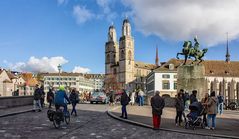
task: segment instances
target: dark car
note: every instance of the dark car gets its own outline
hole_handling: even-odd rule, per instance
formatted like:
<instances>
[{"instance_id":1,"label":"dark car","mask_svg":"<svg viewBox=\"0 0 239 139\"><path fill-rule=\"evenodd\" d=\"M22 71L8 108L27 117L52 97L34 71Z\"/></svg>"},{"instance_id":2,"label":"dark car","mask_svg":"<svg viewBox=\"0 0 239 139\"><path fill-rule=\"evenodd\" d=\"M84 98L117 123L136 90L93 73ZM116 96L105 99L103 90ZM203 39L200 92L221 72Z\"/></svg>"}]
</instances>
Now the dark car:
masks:
<instances>
[{"instance_id":1,"label":"dark car","mask_svg":"<svg viewBox=\"0 0 239 139\"><path fill-rule=\"evenodd\" d=\"M101 102L99 103L104 103L104 104L108 103L108 98L104 92L94 92L91 94L90 103L93 104L94 102L98 103Z\"/></svg>"}]
</instances>

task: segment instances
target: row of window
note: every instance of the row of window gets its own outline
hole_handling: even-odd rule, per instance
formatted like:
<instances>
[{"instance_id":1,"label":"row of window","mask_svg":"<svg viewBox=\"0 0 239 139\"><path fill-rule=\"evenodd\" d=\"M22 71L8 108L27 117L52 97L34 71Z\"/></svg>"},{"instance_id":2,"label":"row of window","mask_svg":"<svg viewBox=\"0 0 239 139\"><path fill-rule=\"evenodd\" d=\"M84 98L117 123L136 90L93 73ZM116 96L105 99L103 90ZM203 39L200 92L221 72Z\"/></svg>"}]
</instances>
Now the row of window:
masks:
<instances>
[{"instance_id":1,"label":"row of window","mask_svg":"<svg viewBox=\"0 0 239 139\"><path fill-rule=\"evenodd\" d=\"M71 81L72 80L76 80L76 78L69 78L71 77L67 78L56 77L54 78L55 77L49 78L49 77L45 79L47 80L66 80L67 82L67 80Z\"/></svg>"},{"instance_id":2,"label":"row of window","mask_svg":"<svg viewBox=\"0 0 239 139\"><path fill-rule=\"evenodd\" d=\"M68 86L72 85L76 85L76 82L45 82L45 85L60 85L58 84L63 85L70 85Z\"/></svg>"},{"instance_id":3,"label":"row of window","mask_svg":"<svg viewBox=\"0 0 239 139\"><path fill-rule=\"evenodd\" d=\"M162 87L162 89L167 90L171 89L170 88L170 83L168 82L163 82ZM178 83L174 82L173 87L174 90L177 90L177 84Z\"/></svg>"},{"instance_id":4,"label":"row of window","mask_svg":"<svg viewBox=\"0 0 239 139\"><path fill-rule=\"evenodd\" d=\"M162 78L170 78L170 75L168 74L164 74L163 73ZM175 80L177 77L177 75L174 75Z\"/></svg>"}]
</instances>

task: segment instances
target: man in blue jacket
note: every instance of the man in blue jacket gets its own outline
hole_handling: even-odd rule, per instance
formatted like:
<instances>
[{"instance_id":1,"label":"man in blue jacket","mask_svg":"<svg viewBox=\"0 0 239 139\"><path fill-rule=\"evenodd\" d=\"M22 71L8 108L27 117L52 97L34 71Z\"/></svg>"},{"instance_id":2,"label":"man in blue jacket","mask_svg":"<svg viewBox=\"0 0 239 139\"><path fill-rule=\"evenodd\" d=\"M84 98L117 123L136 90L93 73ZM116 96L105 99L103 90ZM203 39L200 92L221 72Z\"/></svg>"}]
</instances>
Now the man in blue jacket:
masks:
<instances>
[{"instance_id":1,"label":"man in blue jacket","mask_svg":"<svg viewBox=\"0 0 239 139\"><path fill-rule=\"evenodd\" d=\"M54 100L56 109L59 109L60 106L64 107L64 114L68 113L67 112L67 102L70 103L70 101L65 91L65 90L64 86L60 86L58 91L55 93L55 97Z\"/></svg>"}]
</instances>

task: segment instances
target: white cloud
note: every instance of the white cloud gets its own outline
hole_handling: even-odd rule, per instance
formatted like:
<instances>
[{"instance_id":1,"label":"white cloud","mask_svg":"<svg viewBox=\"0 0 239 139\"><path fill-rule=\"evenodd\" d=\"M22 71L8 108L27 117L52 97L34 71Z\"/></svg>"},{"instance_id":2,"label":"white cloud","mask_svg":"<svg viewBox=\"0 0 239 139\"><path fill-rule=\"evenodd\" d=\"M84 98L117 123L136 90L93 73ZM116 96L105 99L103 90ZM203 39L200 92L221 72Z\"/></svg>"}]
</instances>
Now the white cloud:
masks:
<instances>
[{"instance_id":1,"label":"white cloud","mask_svg":"<svg viewBox=\"0 0 239 139\"><path fill-rule=\"evenodd\" d=\"M103 10L103 14L106 18L107 20L111 22L113 19L117 17L117 13L111 10L111 6L115 3L115 0L96 0L97 3L99 7L101 7Z\"/></svg>"},{"instance_id":2,"label":"white cloud","mask_svg":"<svg viewBox=\"0 0 239 139\"><path fill-rule=\"evenodd\" d=\"M93 14L89 9L86 9L86 7L78 5L77 5L73 7L73 16L75 17L78 24L82 24L89 20L93 19L95 16L94 12Z\"/></svg>"},{"instance_id":3,"label":"white cloud","mask_svg":"<svg viewBox=\"0 0 239 139\"><path fill-rule=\"evenodd\" d=\"M68 0L57 0L58 5L60 5L64 4L68 2Z\"/></svg>"},{"instance_id":4,"label":"white cloud","mask_svg":"<svg viewBox=\"0 0 239 139\"><path fill-rule=\"evenodd\" d=\"M42 72L58 72L58 68L57 67L60 63L60 65L64 65L64 64L68 63L68 59L67 61L64 57L59 56L57 57L49 57L51 58L46 57L38 58L32 57L31 56L27 62L19 62L15 64L13 64L9 63L8 65L14 70L24 72L35 72L33 73Z\"/></svg>"},{"instance_id":5,"label":"white cloud","mask_svg":"<svg viewBox=\"0 0 239 139\"><path fill-rule=\"evenodd\" d=\"M137 29L141 31L147 35L151 34L155 34L160 37L165 39L174 40L183 40L192 39L196 34L198 37L200 42L209 46L215 45L220 43L225 42L226 36L226 32L229 32L229 38L234 39L238 38L239 34L239 1L237 0L175 0L122 0L122 4L123 3L130 8L134 16L133 17L134 22L136 25Z\"/></svg>"},{"instance_id":6,"label":"white cloud","mask_svg":"<svg viewBox=\"0 0 239 139\"><path fill-rule=\"evenodd\" d=\"M72 72L75 73L89 73L90 71L90 69L89 68L85 68L80 66L76 66L76 68L75 66Z\"/></svg>"}]
</instances>

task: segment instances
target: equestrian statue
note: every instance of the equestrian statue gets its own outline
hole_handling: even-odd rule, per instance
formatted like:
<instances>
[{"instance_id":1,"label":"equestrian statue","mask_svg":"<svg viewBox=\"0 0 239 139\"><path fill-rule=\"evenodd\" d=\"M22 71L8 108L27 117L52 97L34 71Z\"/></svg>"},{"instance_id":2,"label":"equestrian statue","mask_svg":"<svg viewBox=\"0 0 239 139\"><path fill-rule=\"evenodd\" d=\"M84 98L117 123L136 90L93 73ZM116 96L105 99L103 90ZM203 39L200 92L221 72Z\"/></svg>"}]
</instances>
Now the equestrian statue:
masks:
<instances>
[{"instance_id":1,"label":"equestrian statue","mask_svg":"<svg viewBox=\"0 0 239 139\"><path fill-rule=\"evenodd\" d=\"M182 52L183 53L177 53L177 59L179 59L178 55L179 56L180 55L184 55L185 58L184 61L183 65L185 65L187 61L187 59L192 59L193 56L194 60L191 64L196 63L194 62L199 62L196 64L202 63L200 62L205 61L201 58L203 58L205 54L208 50L207 48L201 50L199 49L200 45L197 39L197 37L195 37L194 40L195 44L194 42L194 46L192 46L192 42L190 41L184 41Z\"/></svg>"}]
</instances>

